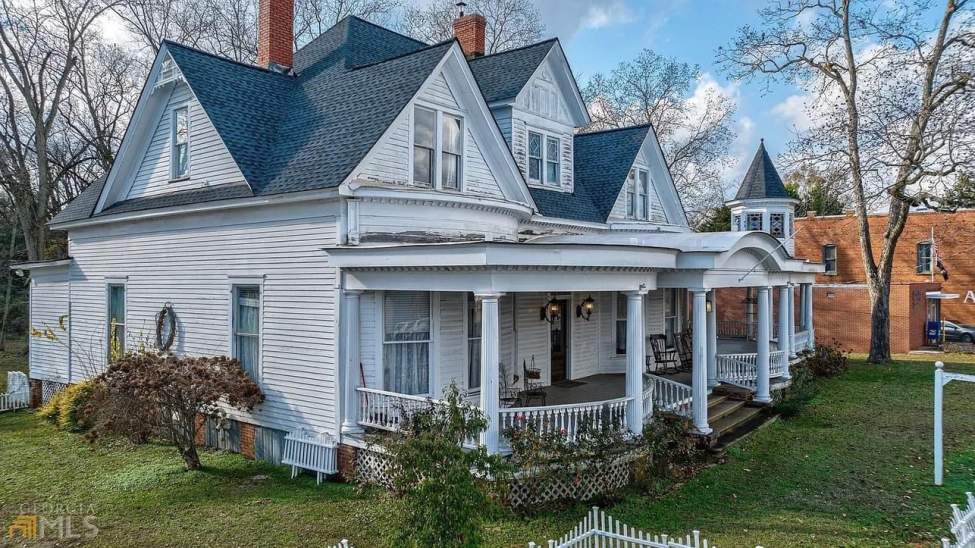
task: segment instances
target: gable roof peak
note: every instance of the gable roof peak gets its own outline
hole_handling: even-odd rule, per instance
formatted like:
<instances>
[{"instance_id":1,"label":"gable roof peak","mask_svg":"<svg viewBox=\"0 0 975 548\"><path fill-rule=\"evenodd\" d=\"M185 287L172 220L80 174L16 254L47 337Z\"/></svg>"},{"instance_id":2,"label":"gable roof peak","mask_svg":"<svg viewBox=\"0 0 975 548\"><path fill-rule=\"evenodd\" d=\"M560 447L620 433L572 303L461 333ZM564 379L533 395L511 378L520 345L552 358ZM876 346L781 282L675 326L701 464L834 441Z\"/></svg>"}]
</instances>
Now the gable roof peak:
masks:
<instances>
[{"instance_id":1,"label":"gable roof peak","mask_svg":"<svg viewBox=\"0 0 975 548\"><path fill-rule=\"evenodd\" d=\"M744 200L778 198L790 199L791 196L786 189L764 145L764 138L762 138L755 155L735 196L734 200Z\"/></svg>"}]
</instances>

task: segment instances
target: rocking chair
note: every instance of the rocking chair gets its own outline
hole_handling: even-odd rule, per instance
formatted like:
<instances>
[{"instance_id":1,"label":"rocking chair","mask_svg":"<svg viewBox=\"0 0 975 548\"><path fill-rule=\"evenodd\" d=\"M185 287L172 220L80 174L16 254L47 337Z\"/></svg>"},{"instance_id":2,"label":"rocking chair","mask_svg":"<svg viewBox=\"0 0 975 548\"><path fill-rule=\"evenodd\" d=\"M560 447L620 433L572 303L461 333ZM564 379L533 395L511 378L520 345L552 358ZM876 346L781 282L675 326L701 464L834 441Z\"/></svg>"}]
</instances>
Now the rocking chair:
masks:
<instances>
[{"instance_id":1,"label":"rocking chair","mask_svg":"<svg viewBox=\"0 0 975 548\"><path fill-rule=\"evenodd\" d=\"M674 338L677 347L677 351L680 361L679 371L692 371L693 367L693 350L690 332L684 331Z\"/></svg>"},{"instance_id":2,"label":"rocking chair","mask_svg":"<svg viewBox=\"0 0 975 548\"><path fill-rule=\"evenodd\" d=\"M675 350L666 348L666 336L662 334L658 334L649 336L650 347L652 352L652 356L654 368L653 372L668 373L676 370L679 364L677 352ZM650 358L648 355L647 362L647 372L651 372L651 365Z\"/></svg>"}]
</instances>

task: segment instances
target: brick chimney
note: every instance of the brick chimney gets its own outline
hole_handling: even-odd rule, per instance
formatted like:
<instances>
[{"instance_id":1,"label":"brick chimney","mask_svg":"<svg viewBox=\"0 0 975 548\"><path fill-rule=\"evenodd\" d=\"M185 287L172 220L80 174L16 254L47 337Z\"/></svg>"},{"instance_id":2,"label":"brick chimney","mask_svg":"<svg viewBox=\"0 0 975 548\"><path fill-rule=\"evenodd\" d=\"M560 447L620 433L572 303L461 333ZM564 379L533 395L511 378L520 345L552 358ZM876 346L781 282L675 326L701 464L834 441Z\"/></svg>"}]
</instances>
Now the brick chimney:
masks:
<instances>
[{"instance_id":1,"label":"brick chimney","mask_svg":"<svg viewBox=\"0 0 975 548\"><path fill-rule=\"evenodd\" d=\"M485 52L486 20L481 14L473 14L465 15L464 10L466 6L466 2L458 2L459 11L459 15L453 22L453 26L454 34L461 46L467 58L471 59L484 56Z\"/></svg>"},{"instance_id":2,"label":"brick chimney","mask_svg":"<svg viewBox=\"0 0 975 548\"><path fill-rule=\"evenodd\" d=\"M263 67L286 72L293 66L293 34L294 0L259 0L258 29L258 50L257 63Z\"/></svg>"}]
</instances>

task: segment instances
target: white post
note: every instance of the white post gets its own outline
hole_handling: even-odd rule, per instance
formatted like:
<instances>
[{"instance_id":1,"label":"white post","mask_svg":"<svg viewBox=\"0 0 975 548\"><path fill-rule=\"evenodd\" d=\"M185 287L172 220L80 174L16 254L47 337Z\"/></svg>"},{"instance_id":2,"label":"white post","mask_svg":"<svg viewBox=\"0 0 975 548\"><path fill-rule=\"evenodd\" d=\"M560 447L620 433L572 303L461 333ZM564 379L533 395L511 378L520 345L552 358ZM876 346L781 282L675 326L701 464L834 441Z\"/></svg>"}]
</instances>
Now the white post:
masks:
<instances>
[{"instance_id":1,"label":"white post","mask_svg":"<svg viewBox=\"0 0 975 548\"><path fill-rule=\"evenodd\" d=\"M746 289L746 340L751 340L757 336L755 329L755 304L754 302L755 298L753 289L750 287Z\"/></svg>"},{"instance_id":2,"label":"white post","mask_svg":"<svg viewBox=\"0 0 975 548\"><path fill-rule=\"evenodd\" d=\"M797 357L796 343L795 338L796 329L795 318L795 289L793 285L788 285L788 328L789 350L788 358L792 359ZM786 371L786 377L789 377L788 371Z\"/></svg>"},{"instance_id":3,"label":"white post","mask_svg":"<svg viewBox=\"0 0 975 548\"><path fill-rule=\"evenodd\" d=\"M755 401L759 403L770 403L770 321L770 293L768 287L756 287L758 293L757 352L757 384Z\"/></svg>"},{"instance_id":4,"label":"white post","mask_svg":"<svg viewBox=\"0 0 975 548\"><path fill-rule=\"evenodd\" d=\"M701 435L709 435L712 431L708 423L707 410L707 332L706 291L702 289L692 289L693 298L692 367L693 422L696 432Z\"/></svg>"},{"instance_id":5,"label":"white post","mask_svg":"<svg viewBox=\"0 0 975 548\"><path fill-rule=\"evenodd\" d=\"M643 374L645 359L644 295L648 291L642 290L626 292L627 299L626 366L626 396L631 399L627 409L627 415L628 429L635 434L642 434L643 428L643 404L642 400L643 386Z\"/></svg>"},{"instance_id":6,"label":"white post","mask_svg":"<svg viewBox=\"0 0 975 548\"><path fill-rule=\"evenodd\" d=\"M934 482L937 487L943 485L943 416L944 364L938 360L935 365L936 368L934 378Z\"/></svg>"},{"instance_id":7,"label":"white post","mask_svg":"<svg viewBox=\"0 0 975 548\"><path fill-rule=\"evenodd\" d=\"M786 361L786 377L788 377L788 361L791 354L791 338L789 335L789 296L790 286L779 286L778 335L778 350L782 351L782 359Z\"/></svg>"},{"instance_id":8,"label":"white post","mask_svg":"<svg viewBox=\"0 0 975 548\"><path fill-rule=\"evenodd\" d=\"M709 301L710 309L707 313L707 342L708 346L707 353L707 385L710 391L719 384L717 378L716 358L717 354L717 327L716 304L716 290L712 289L709 293Z\"/></svg>"},{"instance_id":9,"label":"white post","mask_svg":"<svg viewBox=\"0 0 975 548\"><path fill-rule=\"evenodd\" d=\"M770 338L775 338L774 335L775 331L774 326L774 298L773 287L768 287L769 292L768 305L768 312L767 319L769 326L769 330Z\"/></svg>"},{"instance_id":10,"label":"white post","mask_svg":"<svg viewBox=\"0 0 975 548\"><path fill-rule=\"evenodd\" d=\"M481 386L480 401L481 409L487 419L488 425L481 435L481 442L489 453L498 453L499 441L499 363L500 352L499 343L499 293L477 293L476 298L480 300L482 305L481 332Z\"/></svg>"},{"instance_id":11,"label":"white post","mask_svg":"<svg viewBox=\"0 0 975 548\"><path fill-rule=\"evenodd\" d=\"M344 373L344 388L343 397L344 405L343 422L341 427L342 433L358 433L363 431L358 422L357 394L356 389L359 385L360 380L359 361L359 312L361 291L344 289L342 293L342 302L340 306L340 312L342 320L340 327L343 339Z\"/></svg>"},{"instance_id":12,"label":"white post","mask_svg":"<svg viewBox=\"0 0 975 548\"><path fill-rule=\"evenodd\" d=\"M808 332L808 346L809 350L815 350L814 321L814 311L813 307L814 295L814 288L813 284L805 284L806 301L807 305L805 311L806 316L805 320L806 328Z\"/></svg>"}]
</instances>

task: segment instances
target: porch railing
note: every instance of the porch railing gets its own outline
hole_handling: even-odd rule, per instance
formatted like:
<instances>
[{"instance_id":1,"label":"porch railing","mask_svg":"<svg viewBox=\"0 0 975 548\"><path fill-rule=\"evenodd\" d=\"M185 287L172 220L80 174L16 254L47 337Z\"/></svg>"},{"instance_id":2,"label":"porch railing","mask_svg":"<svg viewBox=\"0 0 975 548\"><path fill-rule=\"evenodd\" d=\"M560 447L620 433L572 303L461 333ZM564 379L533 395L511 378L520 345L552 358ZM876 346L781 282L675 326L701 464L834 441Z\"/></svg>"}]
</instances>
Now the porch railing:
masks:
<instances>
[{"instance_id":1,"label":"porch railing","mask_svg":"<svg viewBox=\"0 0 975 548\"><path fill-rule=\"evenodd\" d=\"M687 417L691 416L693 398L690 386L648 373L645 377L645 383L649 383L649 389L652 395L653 405L655 409Z\"/></svg>"},{"instance_id":2,"label":"porch railing","mask_svg":"<svg viewBox=\"0 0 975 548\"><path fill-rule=\"evenodd\" d=\"M512 428L532 427L538 433L558 432L571 441L576 441L584 428L608 428L625 429L627 425L627 407L632 403L632 398L624 397L603 401L541 407L504 408L499 411L499 427L502 434ZM508 445L504 441L502 445Z\"/></svg>"},{"instance_id":3,"label":"porch railing","mask_svg":"<svg viewBox=\"0 0 975 548\"><path fill-rule=\"evenodd\" d=\"M357 419L359 425L374 428L391 431L398 431L405 423L411 413L443 403L428 397L403 394L362 387L356 388L358 400L357 405L358 414Z\"/></svg>"},{"instance_id":4,"label":"porch railing","mask_svg":"<svg viewBox=\"0 0 975 548\"><path fill-rule=\"evenodd\" d=\"M754 390L757 386L758 367L757 366L757 353L736 353L734 354L718 354L716 358L716 371L718 380L730 384Z\"/></svg>"},{"instance_id":5,"label":"porch railing","mask_svg":"<svg viewBox=\"0 0 975 548\"><path fill-rule=\"evenodd\" d=\"M781 350L776 350L771 352L770 353L770 377L773 378L785 375L789 366L789 358L785 351Z\"/></svg>"},{"instance_id":6,"label":"porch railing","mask_svg":"<svg viewBox=\"0 0 975 548\"><path fill-rule=\"evenodd\" d=\"M806 331L795 332L794 339L795 343L797 352L809 349L810 347L810 339L809 332L807 329Z\"/></svg>"},{"instance_id":7,"label":"porch railing","mask_svg":"<svg viewBox=\"0 0 975 548\"><path fill-rule=\"evenodd\" d=\"M757 330L757 322L753 321L738 320L732 319L722 319L717 321L717 336L721 338L753 338Z\"/></svg>"}]
</instances>

